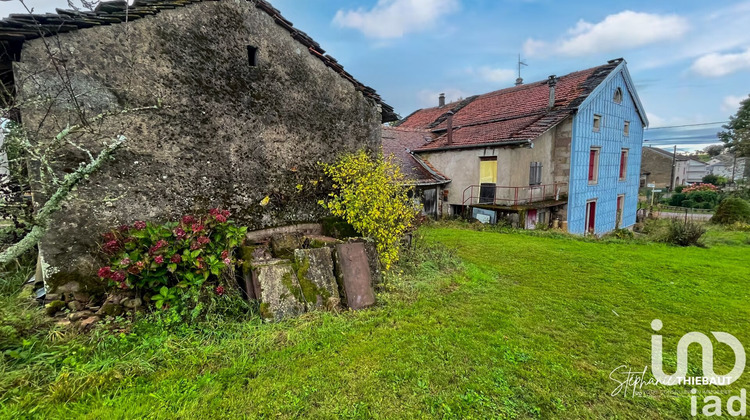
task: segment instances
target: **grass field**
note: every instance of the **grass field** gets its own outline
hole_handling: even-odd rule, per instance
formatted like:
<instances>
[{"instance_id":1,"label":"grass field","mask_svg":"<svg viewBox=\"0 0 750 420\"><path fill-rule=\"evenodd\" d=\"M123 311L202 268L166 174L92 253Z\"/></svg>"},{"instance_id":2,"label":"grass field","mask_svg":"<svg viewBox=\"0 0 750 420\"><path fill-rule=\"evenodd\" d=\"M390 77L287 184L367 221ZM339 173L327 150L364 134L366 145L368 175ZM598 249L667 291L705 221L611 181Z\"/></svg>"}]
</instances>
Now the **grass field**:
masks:
<instances>
[{"instance_id":1,"label":"grass field","mask_svg":"<svg viewBox=\"0 0 750 420\"><path fill-rule=\"evenodd\" d=\"M689 388L643 387L658 393L651 397L610 395L618 385L609 374L621 364L639 370L650 364L651 320L662 319L666 354L674 355L678 338L689 331L725 331L750 344L750 249L745 232L725 240L715 233L707 248L680 248L652 243L578 240L556 235L486 232L442 227L423 228L415 239L420 250L403 262L404 275L392 278L388 290L380 294L380 306L372 310L340 314L318 313L274 325L257 322L225 323L167 330L158 325L136 324L130 333L97 332L92 338L39 336L22 346L28 352L18 359L4 358L0 370L0 418L240 418L245 417L392 418L689 418ZM726 372L734 362L730 352L716 344L717 373ZM732 395L750 384L750 373L728 388ZM691 353L690 375L700 375L700 358ZM665 356L665 370L674 369L674 356ZM718 392L716 388L701 387L701 391Z\"/></svg>"}]
</instances>

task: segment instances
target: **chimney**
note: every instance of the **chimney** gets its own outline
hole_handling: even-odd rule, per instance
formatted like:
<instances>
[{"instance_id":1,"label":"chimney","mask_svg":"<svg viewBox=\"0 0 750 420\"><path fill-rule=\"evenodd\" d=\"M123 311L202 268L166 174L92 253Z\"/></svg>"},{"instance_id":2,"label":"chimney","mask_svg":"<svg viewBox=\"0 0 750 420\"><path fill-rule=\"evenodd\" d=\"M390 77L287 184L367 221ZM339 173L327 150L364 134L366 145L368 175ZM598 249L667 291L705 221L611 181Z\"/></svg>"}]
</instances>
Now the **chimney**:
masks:
<instances>
[{"instance_id":1,"label":"chimney","mask_svg":"<svg viewBox=\"0 0 750 420\"><path fill-rule=\"evenodd\" d=\"M548 109L552 109L554 107L555 99L555 87L557 82L557 78L555 75L551 75L548 80L549 90L549 96Z\"/></svg>"},{"instance_id":2,"label":"chimney","mask_svg":"<svg viewBox=\"0 0 750 420\"><path fill-rule=\"evenodd\" d=\"M523 84L523 79L520 77L518 77L515 82L515 86L518 86Z\"/></svg>"},{"instance_id":3,"label":"chimney","mask_svg":"<svg viewBox=\"0 0 750 420\"><path fill-rule=\"evenodd\" d=\"M453 136L453 117L454 113L450 110L447 114L447 144L450 145L452 144Z\"/></svg>"},{"instance_id":4,"label":"chimney","mask_svg":"<svg viewBox=\"0 0 750 420\"><path fill-rule=\"evenodd\" d=\"M439 98L439 107L441 107L445 106L445 95L444 93L440 93Z\"/></svg>"}]
</instances>

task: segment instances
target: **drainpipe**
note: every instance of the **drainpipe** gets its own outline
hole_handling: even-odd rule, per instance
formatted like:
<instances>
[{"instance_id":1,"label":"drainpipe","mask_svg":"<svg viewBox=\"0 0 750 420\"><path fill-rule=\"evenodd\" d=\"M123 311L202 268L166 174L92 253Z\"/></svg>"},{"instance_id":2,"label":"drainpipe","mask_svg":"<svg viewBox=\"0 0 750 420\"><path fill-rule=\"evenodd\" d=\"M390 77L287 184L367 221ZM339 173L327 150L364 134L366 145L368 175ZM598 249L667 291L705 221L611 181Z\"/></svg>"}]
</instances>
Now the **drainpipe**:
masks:
<instances>
[{"instance_id":1,"label":"drainpipe","mask_svg":"<svg viewBox=\"0 0 750 420\"><path fill-rule=\"evenodd\" d=\"M447 114L447 145L451 145L453 141L453 117L454 113L450 110Z\"/></svg>"}]
</instances>

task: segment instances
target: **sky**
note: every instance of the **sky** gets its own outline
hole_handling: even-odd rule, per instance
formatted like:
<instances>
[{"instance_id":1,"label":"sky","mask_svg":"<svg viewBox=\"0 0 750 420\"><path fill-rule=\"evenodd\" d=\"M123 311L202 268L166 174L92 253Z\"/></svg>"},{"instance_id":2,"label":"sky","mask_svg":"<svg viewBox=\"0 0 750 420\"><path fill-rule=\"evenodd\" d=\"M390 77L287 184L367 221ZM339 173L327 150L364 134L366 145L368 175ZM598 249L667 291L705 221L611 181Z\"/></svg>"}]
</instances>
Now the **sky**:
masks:
<instances>
[{"instance_id":1,"label":"sky","mask_svg":"<svg viewBox=\"0 0 750 420\"><path fill-rule=\"evenodd\" d=\"M512 86L516 78L519 53L525 63L521 75L525 81L532 82L603 64L614 58L625 58L650 123L645 135L646 145L690 151L718 142L716 134L750 91L750 1L622 1L618 2L541 0L270 0L297 27L310 35L357 79L376 90L403 117L422 107L436 106L439 93L444 92L449 101ZM67 0L26 0L35 12L53 12L55 7L67 9ZM18 0L0 1L0 16L24 11Z\"/></svg>"}]
</instances>

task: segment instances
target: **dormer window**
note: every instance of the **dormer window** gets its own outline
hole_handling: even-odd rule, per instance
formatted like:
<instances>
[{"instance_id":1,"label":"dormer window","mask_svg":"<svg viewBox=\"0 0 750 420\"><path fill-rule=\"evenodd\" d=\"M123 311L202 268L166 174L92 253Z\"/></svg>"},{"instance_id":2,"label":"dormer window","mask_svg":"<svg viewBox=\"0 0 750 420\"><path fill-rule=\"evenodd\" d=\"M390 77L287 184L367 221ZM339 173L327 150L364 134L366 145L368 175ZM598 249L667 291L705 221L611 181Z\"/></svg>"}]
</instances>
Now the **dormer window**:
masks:
<instances>
[{"instance_id":1,"label":"dormer window","mask_svg":"<svg viewBox=\"0 0 750 420\"><path fill-rule=\"evenodd\" d=\"M615 92L614 94L613 101L618 104L622 103L622 90L618 87Z\"/></svg>"}]
</instances>

